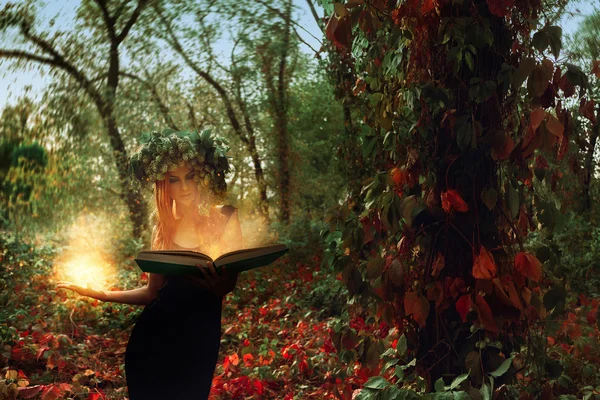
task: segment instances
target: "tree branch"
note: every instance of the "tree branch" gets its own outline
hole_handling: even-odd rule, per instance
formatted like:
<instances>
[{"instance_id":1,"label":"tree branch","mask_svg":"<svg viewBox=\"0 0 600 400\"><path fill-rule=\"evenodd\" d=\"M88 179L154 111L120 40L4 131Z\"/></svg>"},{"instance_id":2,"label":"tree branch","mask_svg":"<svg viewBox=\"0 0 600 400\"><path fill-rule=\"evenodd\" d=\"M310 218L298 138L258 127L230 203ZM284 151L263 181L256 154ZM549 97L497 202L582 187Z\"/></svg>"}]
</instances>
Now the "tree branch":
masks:
<instances>
[{"instance_id":1,"label":"tree branch","mask_svg":"<svg viewBox=\"0 0 600 400\"><path fill-rule=\"evenodd\" d=\"M149 79L144 79L134 74L125 72L120 72L120 75L137 81L139 82L150 90L151 96L154 101L157 105L161 114L164 119L166 124L172 129L178 131L180 130L172 118L169 111L169 107L163 102L159 94L155 84L151 83Z\"/></svg>"},{"instance_id":2,"label":"tree branch","mask_svg":"<svg viewBox=\"0 0 600 400\"><path fill-rule=\"evenodd\" d=\"M306 0L308 4L312 14L317 24L322 31L324 30L323 26L323 22L321 18L319 18L319 17L313 3L312 4L312 0Z\"/></svg>"},{"instance_id":3,"label":"tree branch","mask_svg":"<svg viewBox=\"0 0 600 400\"><path fill-rule=\"evenodd\" d=\"M117 44L119 44L125 39L129 32L132 27L139 17L144 7L148 4L149 0L139 0L137 7L134 10L130 18L127 22L125 26L117 38Z\"/></svg>"},{"instance_id":4,"label":"tree branch","mask_svg":"<svg viewBox=\"0 0 600 400\"><path fill-rule=\"evenodd\" d=\"M65 71L73 77L88 94L96 104L102 114L105 108L105 102L102 97L85 75L71 64L57 51L47 42L41 38L30 33L30 27L25 27L22 32L26 39L32 42L46 53L52 56L52 58L48 58L29 52L18 50L12 50L0 49L0 57L7 58L13 58L22 59L48 65Z\"/></svg>"},{"instance_id":5,"label":"tree branch","mask_svg":"<svg viewBox=\"0 0 600 400\"><path fill-rule=\"evenodd\" d=\"M169 43L182 58L191 69L213 87L219 94L225 106L228 117L236 133L244 143L249 143L248 137L244 133L242 130L228 95L224 88L205 71L200 68L197 64L192 61L181 45L174 32L171 25L157 6L155 9L160 18L159 18L165 28L170 39L166 39Z\"/></svg>"},{"instance_id":6,"label":"tree branch","mask_svg":"<svg viewBox=\"0 0 600 400\"><path fill-rule=\"evenodd\" d=\"M102 12L103 19L106 25L111 43L116 41L115 23L115 19L112 17L110 15L107 7L106 0L94 0L97 5L98 5Z\"/></svg>"},{"instance_id":7,"label":"tree branch","mask_svg":"<svg viewBox=\"0 0 600 400\"><path fill-rule=\"evenodd\" d=\"M254 0L265 7L270 11L276 14L286 22L289 18L282 12L278 9L271 6L267 3L262 0ZM320 39L315 36L310 32L306 28L295 21L288 21L292 24L297 25L301 29L307 33L321 44L323 44ZM300 39L303 42L316 52L316 51L301 38L298 33L295 29L293 29L296 34Z\"/></svg>"}]
</instances>

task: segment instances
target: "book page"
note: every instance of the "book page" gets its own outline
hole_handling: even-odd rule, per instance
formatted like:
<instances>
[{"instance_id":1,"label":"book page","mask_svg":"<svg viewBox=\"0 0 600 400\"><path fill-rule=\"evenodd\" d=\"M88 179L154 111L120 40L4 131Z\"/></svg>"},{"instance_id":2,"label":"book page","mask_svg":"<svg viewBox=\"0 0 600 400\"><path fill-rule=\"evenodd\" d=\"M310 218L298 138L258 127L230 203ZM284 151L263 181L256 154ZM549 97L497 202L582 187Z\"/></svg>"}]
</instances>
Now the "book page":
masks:
<instances>
[{"instance_id":1,"label":"book page","mask_svg":"<svg viewBox=\"0 0 600 400\"><path fill-rule=\"evenodd\" d=\"M229 263L241 260L248 258L252 258L257 257L264 255L269 254L286 249L286 245L278 244L277 245L273 245L247 249L238 250L226 253L218 257L214 262L220 261L219 265L223 265Z\"/></svg>"}]
</instances>

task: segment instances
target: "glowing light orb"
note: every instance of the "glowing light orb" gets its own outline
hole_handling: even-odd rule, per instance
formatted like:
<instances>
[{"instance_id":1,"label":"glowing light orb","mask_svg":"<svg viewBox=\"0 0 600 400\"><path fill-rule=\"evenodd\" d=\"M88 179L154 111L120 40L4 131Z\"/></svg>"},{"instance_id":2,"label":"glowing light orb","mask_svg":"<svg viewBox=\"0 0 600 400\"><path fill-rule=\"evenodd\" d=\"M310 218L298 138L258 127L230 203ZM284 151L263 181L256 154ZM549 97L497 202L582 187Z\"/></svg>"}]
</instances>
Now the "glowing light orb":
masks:
<instances>
[{"instance_id":1,"label":"glowing light orb","mask_svg":"<svg viewBox=\"0 0 600 400\"><path fill-rule=\"evenodd\" d=\"M63 263L59 263L59 270L58 274L60 279L66 281L85 287L90 286L97 289L110 287L114 285L115 277L114 267L109 264L101 255L96 252L88 253L83 254L76 254L70 253L67 258Z\"/></svg>"},{"instance_id":2,"label":"glowing light orb","mask_svg":"<svg viewBox=\"0 0 600 400\"><path fill-rule=\"evenodd\" d=\"M108 219L89 215L85 215L78 218L76 223L71 226L68 231L68 245L65 250L54 262L54 280L59 281L67 281L85 287L89 286L96 289L107 289L114 286L117 282L117 271L109 253L110 244L107 238L111 238L110 231L111 225Z\"/></svg>"}]
</instances>

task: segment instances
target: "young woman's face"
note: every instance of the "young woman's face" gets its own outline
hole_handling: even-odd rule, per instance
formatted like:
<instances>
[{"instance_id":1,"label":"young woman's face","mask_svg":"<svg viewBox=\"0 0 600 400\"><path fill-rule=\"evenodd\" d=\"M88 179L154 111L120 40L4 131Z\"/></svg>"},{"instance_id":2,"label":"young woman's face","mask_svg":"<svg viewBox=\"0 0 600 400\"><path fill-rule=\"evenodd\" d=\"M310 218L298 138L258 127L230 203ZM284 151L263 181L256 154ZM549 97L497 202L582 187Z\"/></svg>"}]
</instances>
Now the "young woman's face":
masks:
<instances>
[{"instance_id":1,"label":"young woman's face","mask_svg":"<svg viewBox=\"0 0 600 400\"><path fill-rule=\"evenodd\" d=\"M189 206L198 199L199 194L197 184L194 180L194 171L187 165L183 165L172 171L169 171L166 177L169 196L179 205Z\"/></svg>"}]
</instances>

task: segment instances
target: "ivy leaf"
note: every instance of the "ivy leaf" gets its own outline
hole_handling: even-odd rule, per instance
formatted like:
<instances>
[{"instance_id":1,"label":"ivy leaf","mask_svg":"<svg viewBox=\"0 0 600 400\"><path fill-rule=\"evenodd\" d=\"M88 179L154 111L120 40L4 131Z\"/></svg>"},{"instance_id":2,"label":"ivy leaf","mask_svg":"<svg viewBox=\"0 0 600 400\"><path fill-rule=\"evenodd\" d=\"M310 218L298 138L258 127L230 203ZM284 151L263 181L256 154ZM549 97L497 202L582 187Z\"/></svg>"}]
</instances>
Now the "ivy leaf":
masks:
<instances>
[{"instance_id":1,"label":"ivy leaf","mask_svg":"<svg viewBox=\"0 0 600 400\"><path fill-rule=\"evenodd\" d=\"M450 390L453 390L458 387L469 377L470 373L469 371L468 373L460 375L453 380L450 386Z\"/></svg>"},{"instance_id":2,"label":"ivy leaf","mask_svg":"<svg viewBox=\"0 0 600 400\"><path fill-rule=\"evenodd\" d=\"M467 315L470 309L472 304L471 297L469 294L464 294L466 295L461 296L456 302L455 306L457 311L461 317L461 318L465 323L467 320Z\"/></svg>"},{"instance_id":3,"label":"ivy leaf","mask_svg":"<svg viewBox=\"0 0 600 400\"><path fill-rule=\"evenodd\" d=\"M477 295L475 299L475 304L478 312L480 323L483 327L485 329L496 334L499 333L499 329L493 317L492 311L488 304L482 296Z\"/></svg>"},{"instance_id":4,"label":"ivy leaf","mask_svg":"<svg viewBox=\"0 0 600 400\"><path fill-rule=\"evenodd\" d=\"M489 188L481 192L481 198L483 202L489 210L492 210L495 206L497 202L497 195L498 197L497 191L493 188Z\"/></svg>"},{"instance_id":5,"label":"ivy leaf","mask_svg":"<svg viewBox=\"0 0 600 400\"><path fill-rule=\"evenodd\" d=\"M495 262L492 255L488 252L484 246L480 246L480 250L478 255L475 258L473 265L472 273L475 278L480 279L492 279L496 272L496 267Z\"/></svg>"},{"instance_id":6,"label":"ivy leaf","mask_svg":"<svg viewBox=\"0 0 600 400\"><path fill-rule=\"evenodd\" d=\"M530 125L531 131L535 132L538 128L543 120L544 120L545 114L544 110L542 108L538 108L531 112L530 117Z\"/></svg>"},{"instance_id":7,"label":"ivy leaf","mask_svg":"<svg viewBox=\"0 0 600 400\"><path fill-rule=\"evenodd\" d=\"M334 4L333 2L334 9L337 15L341 18L341 17L345 17L348 15L348 11L344 6L343 4L336 2Z\"/></svg>"},{"instance_id":8,"label":"ivy leaf","mask_svg":"<svg viewBox=\"0 0 600 400\"><path fill-rule=\"evenodd\" d=\"M481 379L481 367L480 356L479 352L475 351L471 351L466 355L465 360L465 367L471 376L471 381L476 382Z\"/></svg>"},{"instance_id":9,"label":"ivy leaf","mask_svg":"<svg viewBox=\"0 0 600 400\"><path fill-rule=\"evenodd\" d=\"M510 357L504 361L496 370L490 373L490 375L497 378L503 375L507 372L511 365L513 358L514 357Z\"/></svg>"},{"instance_id":10,"label":"ivy leaf","mask_svg":"<svg viewBox=\"0 0 600 400\"><path fill-rule=\"evenodd\" d=\"M364 387L370 389L380 390L384 389L389 386L390 386L390 382L388 381L384 378L380 376L375 376L373 377L372 377L366 382Z\"/></svg>"},{"instance_id":11,"label":"ivy leaf","mask_svg":"<svg viewBox=\"0 0 600 400\"><path fill-rule=\"evenodd\" d=\"M534 68L529 77L527 86L529 95L532 97L538 97L542 96L548 87L549 81L547 78L546 73L541 65L534 66Z\"/></svg>"},{"instance_id":12,"label":"ivy leaf","mask_svg":"<svg viewBox=\"0 0 600 400\"><path fill-rule=\"evenodd\" d=\"M365 274L368 279L374 279L377 277L381 276L381 275L385 261L382 257L378 255L378 256L372 258L368 261L367 266L366 274Z\"/></svg>"},{"instance_id":13,"label":"ivy leaf","mask_svg":"<svg viewBox=\"0 0 600 400\"><path fill-rule=\"evenodd\" d=\"M588 84L588 80L587 75L583 72L579 66L570 63L566 63L567 68L567 72L565 74L567 80L573 85L577 85L581 87L580 94L587 88Z\"/></svg>"},{"instance_id":14,"label":"ivy leaf","mask_svg":"<svg viewBox=\"0 0 600 400\"><path fill-rule=\"evenodd\" d=\"M434 386L436 392L440 393L445 391L445 384L443 378L440 377L435 383Z\"/></svg>"},{"instance_id":15,"label":"ivy leaf","mask_svg":"<svg viewBox=\"0 0 600 400\"><path fill-rule=\"evenodd\" d=\"M427 317L428 317L430 309L430 305L428 300L417 292L413 291L406 295L404 301L405 313L407 316L412 315L415 321L421 326L425 326Z\"/></svg>"},{"instance_id":16,"label":"ivy leaf","mask_svg":"<svg viewBox=\"0 0 600 400\"><path fill-rule=\"evenodd\" d=\"M459 212L465 212L469 210L467 203L463 200L459 193L455 190L451 189L442 193L441 196L442 207L448 214L453 209Z\"/></svg>"},{"instance_id":17,"label":"ivy leaf","mask_svg":"<svg viewBox=\"0 0 600 400\"><path fill-rule=\"evenodd\" d=\"M404 371L402 367L400 366L396 366L395 369L395 376L400 380L398 381L403 381L404 377Z\"/></svg>"},{"instance_id":18,"label":"ivy leaf","mask_svg":"<svg viewBox=\"0 0 600 400\"><path fill-rule=\"evenodd\" d=\"M534 256L530 254L523 252L519 252L515 258L515 266L516 270L524 276L538 283L541 277L542 271L542 266L540 261Z\"/></svg>"},{"instance_id":19,"label":"ivy leaf","mask_svg":"<svg viewBox=\"0 0 600 400\"><path fill-rule=\"evenodd\" d=\"M561 286L556 285L545 294L543 300L544 307L548 310L555 309L555 313L562 313L564 309L566 302L567 292L565 288Z\"/></svg>"},{"instance_id":20,"label":"ivy leaf","mask_svg":"<svg viewBox=\"0 0 600 400\"><path fill-rule=\"evenodd\" d=\"M562 28L558 26L549 26L545 28L549 38L549 43L551 51L555 58L559 57L562 45Z\"/></svg>"},{"instance_id":21,"label":"ivy leaf","mask_svg":"<svg viewBox=\"0 0 600 400\"><path fill-rule=\"evenodd\" d=\"M405 334L402 334L398 340L398 342L396 346L396 349L399 355L402 356L406 353L407 349L407 340Z\"/></svg>"},{"instance_id":22,"label":"ivy leaf","mask_svg":"<svg viewBox=\"0 0 600 400\"><path fill-rule=\"evenodd\" d=\"M518 214L520 206L519 195L516 189L513 188L511 184L507 184L508 188L507 187L508 206L509 204L510 213L512 218L516 218Z\"/></svg>"},{"instance_id":23,"label":"ivy leaf","mask_svg":"<svg viewBox=\"0 0 600 400\"><path fill-rule=\"evenodd\" d=\"M547 32L543 29L534 34L531 43L533 47L534 47L541 52L545 50L548 47L549 43L549 36Z\"/></svg>"},{"instance_id":24,"label":"ivy leaf","mask_svg":"<svg viewBox=\"0 0 600 400\"><path fill-rule=\"evenodd\" d=\"M375 400L379 398L380 391L366 388L363 388L358 394L355 398L355 400Z\"/></svg>"},{"instance_id":25,"label":"ivy leaf","mask_svg":"<svg viewBox=\"0 0 600 400\"><path fill-rule=\"evenodd\" d=\"M564 132L564 127L553 114L547 112L546 117L547 115L546 124L546 129L551 133L557 137L557 138L562 139Z\"/></svg>"},{"instance_id":26,"label":"ivy leaf","mask_svg":"<svg viewBox=\"0 0 600 400\"><path fill-rule=\"evenodd\" d=\"M491 398L490 387L486 384L484 383L480 389L481 396L483 400L491 400Z\"/></svg>"},{"instance_id":27,"label":"ivy leaf","mask_svg":"<svg viewBox=\"0 0 600 400\"><path fill-rule=\"evenodd\" d=\"M471 71L473 72L475 67L474 64L474 60L473 55L470 51L466 50L464 52L464 59L465 63L470 70Z\"/></svg>"},{"instance_id":28,"label":"ivy leaf","mask_svg":"<svg viewBox=\"0 0 600 400\"><path fill-rule=\"evenodd\" d=\"M529 57L521 60L521 62L519 66L513 75L513 85L515 89L520 88L525 81L531 74L535 66L535 60Z\"/></svg>"}]
</instances>

